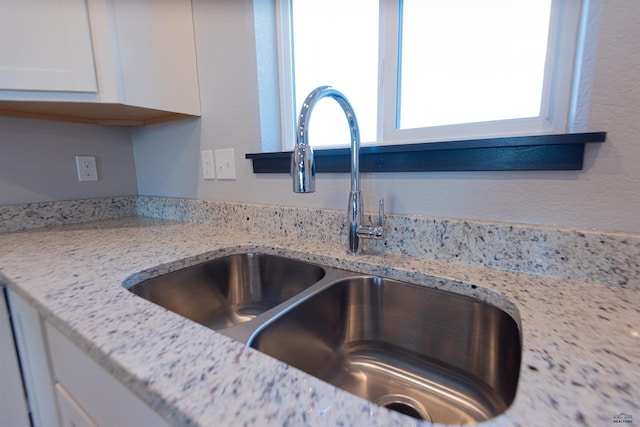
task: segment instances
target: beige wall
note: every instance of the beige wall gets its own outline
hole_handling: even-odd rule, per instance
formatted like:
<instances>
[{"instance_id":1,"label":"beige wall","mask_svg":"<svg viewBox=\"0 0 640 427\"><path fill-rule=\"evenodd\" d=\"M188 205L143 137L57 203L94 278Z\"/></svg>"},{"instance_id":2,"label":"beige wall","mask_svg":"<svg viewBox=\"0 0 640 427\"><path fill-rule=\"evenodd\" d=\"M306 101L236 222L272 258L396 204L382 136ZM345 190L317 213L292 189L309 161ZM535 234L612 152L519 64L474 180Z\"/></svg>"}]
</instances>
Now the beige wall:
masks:
<instances>
[{"instance_id":1,"label":"beige wall","mask_svg":"<svg viewBox=\"0 0 640 427\"><path fill-rule=\"evenodd\" d=\"M608 131L607 143L588 145L584 171L528 172L409 173L367 174L362 177L367 210L375 210L376 199L384 195L389 210L394 213L540 224L587 227L612 230L640 232L640 81L637 77L640 71L640 4L637 0L593 0L580 96L582 102L575 131ZM260 129L251 1L194 0L195 20L203 116L200 121L139 130L133 133L140 194L220 200L346 209L349 176L345 174L319 175L316 194L293 195L288 175L256 175L251 172L250 162L244 159L244 153L260 151ZM238 178L234 181L203 181L199 171L198 150L235 147Z\"/></svg>"},{"instance_id":2,"label":"beige wall","mask_svg":"<svg viewBox=\"0 0 640 427\"><path fill-rule=\"evenodd\" d=\"M111 127L0 117L0 205L80 199L98 197L137 195L137 186L131 141L128 128L118 127ZM78 182L75 160L75 155L92 155L96 157L100 181L95 182Z\"/></svg>"},{"instance_id":3,"label":"beige wall","mask_svg":"<svg viewBox=\"0 0 640 427\"><path fill-rule=\"evenodd\" d=\"M243 154L261 150L261 131L273 125L273 111L258 103L258 79L256 71L253 7L252 0L193 0L203 118L133 129L117 128L5 118L0 118L0 204L138 194L260 203L346 209L348 185L348 174L320 174L315 195L292 194L288 175L255 175ZM580 96L582 101L575 131L608 131L607 143L588 145L584 171L526 172L364 174L362 184L367 210L375 211L377 197L385 196L389 212L404 214L582 227L640 232L640 82L637 76L640 70L640 3L636 0L594 0ZM237 180L233 181L203 181L200 175L199 150L235 147ZM77 183L73 161L76 154L97 155L102 179L99 183ZM260 122L261 117L271 117L269 122Z\"/></svg>"}]
</instances>

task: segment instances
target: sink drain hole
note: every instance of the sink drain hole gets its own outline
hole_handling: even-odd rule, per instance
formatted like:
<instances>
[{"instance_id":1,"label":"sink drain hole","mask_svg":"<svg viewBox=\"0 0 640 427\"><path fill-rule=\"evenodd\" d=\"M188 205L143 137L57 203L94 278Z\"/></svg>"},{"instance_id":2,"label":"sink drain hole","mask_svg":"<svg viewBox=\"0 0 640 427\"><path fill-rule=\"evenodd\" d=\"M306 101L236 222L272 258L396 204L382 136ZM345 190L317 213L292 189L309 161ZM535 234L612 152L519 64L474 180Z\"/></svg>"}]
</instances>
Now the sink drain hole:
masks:
<instances>
[{"instance_id":1,"label":"sink drain hole","mask_svg":"<svg viewBox=\"0 0 640 427\"><path fill-rule=\"evenodd\" d=\"M417 410L410 406L404 403L391 403L384 406L388 409L390 409L412 417L419 419L424 419L421 415Z\"/></svg>"},{"instance_id":2,"label":"sink drain hole","mask_svg":"<svg viewBox=\"0 0 640 427\"><path fill-rule=\"evenodd\" d=\"M376 404L414 418L431 422L433 421L431 416L424 406L416 400L410 397L402 395L392 394L394 395L386 395L376 400Z\"/></svg>"}]
</instances>

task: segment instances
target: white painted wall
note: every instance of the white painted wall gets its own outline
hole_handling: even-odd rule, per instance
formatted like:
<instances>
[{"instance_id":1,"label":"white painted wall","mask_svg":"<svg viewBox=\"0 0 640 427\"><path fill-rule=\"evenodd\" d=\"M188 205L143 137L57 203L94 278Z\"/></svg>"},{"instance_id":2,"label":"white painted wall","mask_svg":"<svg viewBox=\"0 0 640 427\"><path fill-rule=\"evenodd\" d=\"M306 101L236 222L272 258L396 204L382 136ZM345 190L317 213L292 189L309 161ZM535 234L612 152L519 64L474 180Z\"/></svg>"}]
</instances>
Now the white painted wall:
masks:
<instances>
[{"instance_id":1,"label":"white painted wall","mask_svg":"<svg viewBox=\"0 0 640 427\"><path fill-rule=\"evenodd\" d=\"M137 195L137 185L133 152L129 129L122 127L109 127L71 123L0 117L0 205L7 205L36 202L43 202L117 196ZM96 155L99 177L99 181L91 182L78 182L75 155Z\"/></svg>"},{"instance_id":2,"label":"white painted wall","mask_svg":"<svg viewBox=\"0 0 640 427\"><path fill-rule=\"evenodd\" d=\"M592 0L593 12L580 95L583 101L575 131L608 131L607 143L588 145L584 171L532 172L500 172L364 174L362 184L367 210L376 210L376 198L385 196L389 212L430 216L597 228L601 229L640 232L640 79L640 3L636 0ZM285 205L347 209L348 174L319 175L316 194L294 195L288 175L254 175L244 153L260 151L260 114L257 83L252 0L193 0L202 108L202 119L135 129L132 135L140 194ZM235 147L237 179L233 181L203 181L199 164L199 150Z\"/></svg>"}]
</instances>

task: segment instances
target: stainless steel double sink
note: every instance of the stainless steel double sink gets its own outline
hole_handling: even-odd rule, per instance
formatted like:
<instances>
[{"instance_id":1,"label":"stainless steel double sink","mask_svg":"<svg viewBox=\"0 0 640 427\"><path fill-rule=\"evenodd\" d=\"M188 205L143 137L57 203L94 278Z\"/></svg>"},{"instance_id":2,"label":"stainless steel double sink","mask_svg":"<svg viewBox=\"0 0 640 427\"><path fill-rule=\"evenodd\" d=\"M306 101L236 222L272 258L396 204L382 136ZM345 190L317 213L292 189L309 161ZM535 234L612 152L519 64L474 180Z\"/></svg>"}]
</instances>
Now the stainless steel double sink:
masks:
<instances>
[{"instance_id":1,"label":"stainless steel double sink","mask_svg":"<svg viewBox=\"0 0 640 427\"><path fill-rule=\"evenodd\" d=\"M227 256L143 281L130 287L130 291L187 318L213 329L329 383L385 407L419 419L447 424L472 424L490 419L504 412L515 398L521 360L521 342L518 324L506 312L490 304L465 296L413 284L351 272L278 256L254 253Z\"/></svg>"}]
</instances>

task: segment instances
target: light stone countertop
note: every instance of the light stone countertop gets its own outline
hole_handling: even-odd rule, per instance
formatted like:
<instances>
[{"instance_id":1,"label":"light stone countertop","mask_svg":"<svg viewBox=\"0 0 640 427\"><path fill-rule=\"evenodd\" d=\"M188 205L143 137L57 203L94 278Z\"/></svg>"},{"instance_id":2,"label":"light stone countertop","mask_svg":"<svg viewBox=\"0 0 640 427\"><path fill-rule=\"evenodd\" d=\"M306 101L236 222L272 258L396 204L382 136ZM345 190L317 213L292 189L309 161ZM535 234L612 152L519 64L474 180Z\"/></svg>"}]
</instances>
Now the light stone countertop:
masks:
<instances>
[{"instance_id":1,"label":"light stone countertop","mask_svg":"<svg viewBox=\"0 0 640 427\"><path fill-rule=\"evenodd\" d=\"M430 425L377 406L336 388L213 331L166 310L128 292L122 284L228 254L255 251L287 256L330 266L422 284L472 296L488 301L510 313L521 324L523 355L517 397L506 413L482 425L493 426L614 426L614 416L624 412L640 421L640 292L623 288L568 281L395 254L348 256L342 246L214 227L140 217L129 218L0 234L0 284L11 287L37 307L41 314L102 366L170 422L182 426L323 426L327 425L380 426Z\"/></svg>"}]
</instances>

